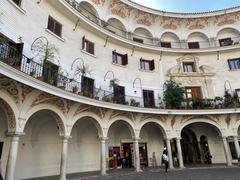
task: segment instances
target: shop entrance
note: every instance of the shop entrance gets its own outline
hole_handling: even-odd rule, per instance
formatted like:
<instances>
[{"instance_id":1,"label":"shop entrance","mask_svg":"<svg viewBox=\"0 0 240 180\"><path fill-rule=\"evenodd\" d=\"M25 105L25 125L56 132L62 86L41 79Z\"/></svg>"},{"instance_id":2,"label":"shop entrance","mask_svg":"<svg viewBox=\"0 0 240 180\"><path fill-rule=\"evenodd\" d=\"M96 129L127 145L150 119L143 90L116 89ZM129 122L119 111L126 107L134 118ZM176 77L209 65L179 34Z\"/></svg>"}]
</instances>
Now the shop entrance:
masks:
<instances>
[{"instance_id":1,"label":"shop entrance","mask_svg":"<svg viewBox=\"0 0 240 180\"><path fill-rule=\"evenodd\" d=\"M147 168L148 164L148 157L147 153L148 155L147 148L147 143L139 143L139 150L140 164L142 166L146 166Z\"/></svg>"},{"instance_id":2,"label":"shop entrance","mask_svg":"<svg viewBox=\"0 0 240 180\"><path fill-rule=\"evenodd\" d=\"M122 146L122 167L125 168L130 168L134 167L134 144L132 143L123 143Z\"/></svg>"}]
</instances>

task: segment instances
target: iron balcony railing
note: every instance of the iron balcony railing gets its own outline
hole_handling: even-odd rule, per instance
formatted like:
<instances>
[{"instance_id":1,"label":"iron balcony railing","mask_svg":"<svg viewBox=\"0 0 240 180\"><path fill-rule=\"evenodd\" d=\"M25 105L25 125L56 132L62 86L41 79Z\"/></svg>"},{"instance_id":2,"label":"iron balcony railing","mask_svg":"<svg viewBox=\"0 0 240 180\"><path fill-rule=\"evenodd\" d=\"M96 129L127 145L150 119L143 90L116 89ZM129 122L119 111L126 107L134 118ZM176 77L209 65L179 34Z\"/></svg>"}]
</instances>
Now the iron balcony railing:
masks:
<instances>
[{"instance_id":1,"label":"iron balcony railing","mask_svg":"<svg viewBox=\"0 0 240 180\"><path fill-rule=\"evenodd\" d=\"M227 37L226 36L225 41L222 39L217 39L217 40L213 38L206 39L206 41L202 41L194 42L185 40L179 41L181 40L171 41L163 41L159 38L148 37L135 34L135 33L128 32L107 22L106 22L98 17L94 14L79 4L77 1L73 0L64 0L69 4L83 16L87 21L91 21L92 22L97 26L102 28L113 34L123 38L127 39L136 43L143 44L156 47L170 48L179 49L202 49L217 48L219 47L239 45L240 41L240 36L234 37ZM191 43L196 43L195 45Z\"/></svg>"},{"instance_id":2,"label":"iron balcony railing","mask_svg":"<svg viewBox=\"0 0 240 180\"><path fill-rule=\"evenodd\" d=\"M22 72L37 79L54 86L62 89L66 91L98 100L119 104L137 107L154 108L158 108L165 109L164 102L160 99L154 99L150 98L142 97L131 96L123 94L114 94L114 92L93 87L87 87L81 82L81 78L77 79L70 78L65 76L58 72L53 72L53 70L41 64L34 61L34 59L25 56L20 53L13 47L7 44L0 44L0 61L5 63ZM230 108L224 106L223 102L216 101L212 100L206 100L201 100L196 101L188 100L184 101L186 102L182 102L182 105L180 109L201 109ZM235 108L240 107L240 103L236 104L232 104L231 108Z\"/></svg>"}]
</instances>

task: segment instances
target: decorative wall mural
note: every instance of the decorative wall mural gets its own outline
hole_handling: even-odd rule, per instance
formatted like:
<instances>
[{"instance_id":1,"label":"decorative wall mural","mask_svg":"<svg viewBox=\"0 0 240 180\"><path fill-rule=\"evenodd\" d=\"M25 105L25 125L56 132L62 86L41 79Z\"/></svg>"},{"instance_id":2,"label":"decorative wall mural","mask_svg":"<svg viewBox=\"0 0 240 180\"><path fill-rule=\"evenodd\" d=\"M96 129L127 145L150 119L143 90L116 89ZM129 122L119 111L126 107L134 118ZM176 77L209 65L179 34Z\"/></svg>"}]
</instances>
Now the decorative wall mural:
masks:
<instances>
[{"instance_id":1,"label":"decorative wall mural","mask_svg":"<svg viewBox=\"0 0 240 180\"><path fill-rule=\"evenodd\" d=\"M131 16L131 12L133 8L120 2L120 0L112 0L112 1L109 6L109 10L110 9L112 14L120 17L124 19L127 18L129 18Z\"/></svg>"}]
</instances>

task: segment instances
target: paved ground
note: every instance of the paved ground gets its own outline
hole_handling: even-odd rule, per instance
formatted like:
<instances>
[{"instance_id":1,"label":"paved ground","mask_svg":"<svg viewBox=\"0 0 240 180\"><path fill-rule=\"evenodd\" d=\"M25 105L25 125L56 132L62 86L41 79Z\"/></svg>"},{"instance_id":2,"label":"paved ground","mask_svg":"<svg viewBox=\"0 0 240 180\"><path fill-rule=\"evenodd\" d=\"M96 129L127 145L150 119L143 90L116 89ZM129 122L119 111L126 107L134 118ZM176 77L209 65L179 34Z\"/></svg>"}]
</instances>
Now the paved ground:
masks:
<instances>
[{"instance_id":1,"label":"paved ground","mask_svg":"<svg viewBox=\"0 0 240 180\"><path fill-rule=\"evenodd\" d=\"M143 172L137 173L132 169L125 169L119 170L109 171L107 176L100 176L98 172L85 173L70 175L68 175L68 180L124 180L240 180L240 168L236 167L231 168L221 167L191 167L193 168L179 169L171 170L167 173L164 173L163 169L158 168L156 169L144 169ZM55 177L38 178L35 180L57 180L60 178L55 176Z\"/></svg>"}]
</instances>

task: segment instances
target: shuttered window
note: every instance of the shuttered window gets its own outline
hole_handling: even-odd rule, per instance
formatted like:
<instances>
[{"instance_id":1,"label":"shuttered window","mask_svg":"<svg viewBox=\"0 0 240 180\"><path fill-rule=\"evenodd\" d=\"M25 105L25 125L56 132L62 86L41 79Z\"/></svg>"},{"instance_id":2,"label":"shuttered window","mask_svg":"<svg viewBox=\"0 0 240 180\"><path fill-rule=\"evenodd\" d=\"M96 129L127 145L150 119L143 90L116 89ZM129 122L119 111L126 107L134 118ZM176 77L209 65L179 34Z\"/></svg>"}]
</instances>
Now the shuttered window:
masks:
<instances>
[{"instance_id":1,"label":"shuttered window","mask_svg":"<svg viewBox=\"0 0 240 180\"><path fill-rule=\"evenodd\" d=\"M61 24L53 18L50 16L49 15L48 22L48 27L47 28L52 32L58 36L61 37L62 33L62 24Z\"/></svg>"},{"instance_id":2,"label":"shuttered window","mask_svg":"<svg viewBox=\"0 0 240 180\"><path fill-rule=\"evenodd\" d=\"M153 71L155 68L154 60L148 61L150 60L146 60L141 58L140 61L140 69L143 70L148 70Z\"/></svg>"},{"instance_id":3,"label":"shuttered window","mask_svg":"<svg viewBox=\"0 0 240 180\"><path fill-rule=\"evenodd\" d=\"M128 64L128 54L123 55L123 54L118 53L115 51L113 51L112 54L112 63L117 64L119 64L125 66Z\"/></svg>"},{"instance_id":4,"label":"shuttered window","mask_svg":"<svg viewBox=\"0 0 240 180\"><path fill-rule=\"evenodd\" d=\"M229 59L228 61L229 69L232 70L236 70L240 69L240 58L236 58L238 59Z\"/></svg>"},{"instance_id":5,"label":"shuttered window","mask_svg":"<svg viewBox=\"0 0 240 180\"><path fill-rule=\"evenodd\" d=\"M199 49L200 48L199 43L200 42L188 42L188 45L189 49Z\"/></svg>"},{"instance_id":6,"label":"shuttered window","mask_svg":"<svg viewBox=\"0 0 240 180\"><path fill-rule=\"evenodd\" d=\"M94 55L95 53L94 47L95 47L94 43L86 39L85 36L83 36L82 41L82 49L87 52Z\"/></svg>"}]
</instances>

